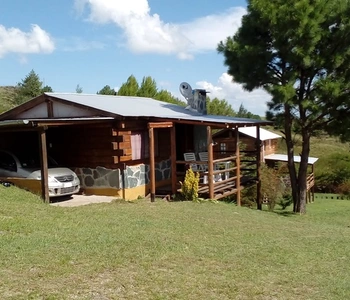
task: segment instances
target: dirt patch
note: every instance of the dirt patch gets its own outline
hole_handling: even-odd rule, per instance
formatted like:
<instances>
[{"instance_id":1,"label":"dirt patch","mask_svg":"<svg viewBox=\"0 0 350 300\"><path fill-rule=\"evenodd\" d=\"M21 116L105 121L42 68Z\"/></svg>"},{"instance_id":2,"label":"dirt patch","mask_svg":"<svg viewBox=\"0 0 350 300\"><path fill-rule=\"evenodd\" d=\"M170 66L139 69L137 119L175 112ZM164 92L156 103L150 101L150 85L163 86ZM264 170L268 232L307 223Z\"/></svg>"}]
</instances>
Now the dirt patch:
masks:
<instances>
[{"instance_id":1,"label":"dirt patch","mask_svg":"<svg viewBox=\"0 0 350 300\"><path fill-rule=\"evenodd\" d=\"M72 195L74 196L54 198L51 201L50 205L54 206L69 207L74 207L78 206L91 204L96 203L107 203L111 202L117 198L115 197L110 196L88 195Z\"/></svg>"}]
</instances>

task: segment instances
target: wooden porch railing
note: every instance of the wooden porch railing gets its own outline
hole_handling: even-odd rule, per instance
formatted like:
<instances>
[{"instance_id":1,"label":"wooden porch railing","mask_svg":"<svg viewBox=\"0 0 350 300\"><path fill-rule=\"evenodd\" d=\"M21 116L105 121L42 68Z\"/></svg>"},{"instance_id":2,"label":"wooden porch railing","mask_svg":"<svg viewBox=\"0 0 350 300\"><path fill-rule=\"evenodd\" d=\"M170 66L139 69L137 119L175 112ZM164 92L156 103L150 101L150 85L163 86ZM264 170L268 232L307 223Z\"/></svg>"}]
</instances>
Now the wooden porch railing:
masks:
<instances>
[{"instance_id":1,"label":"wooden porch railing","mask_svg":"<svg viewBox=\"0 0 350 300\"><path fill-rule=\"evenodd\" d=\"M237 156L229 156L227 157L221 158L213 160L213 170L211 175L208 167L208 171L199 171L200 177L199 194L203 196L208 196L210 187L210 181L212 181L214 192L214 198L219 199L237 193L237 186L241 187L239 181L242 174L238 174L239 167L237 165ZM200 161L176 161L176 165L188 165L192 164L203 165L208 165L208 162ZM177 172L177 176L181 177L185 175L185 171L183 172Z\"/></svg>"},{"instance_id":2,"label":"wooden porch railing","mask_svg":"<svg viewBox=\"0 0 350 300\"><path fill-rule=\"evenodd\" d=\"M309 191L315 184L314 173L312 173L308 175L307 178L307 191Z\"/></svg>"}]
</instances>

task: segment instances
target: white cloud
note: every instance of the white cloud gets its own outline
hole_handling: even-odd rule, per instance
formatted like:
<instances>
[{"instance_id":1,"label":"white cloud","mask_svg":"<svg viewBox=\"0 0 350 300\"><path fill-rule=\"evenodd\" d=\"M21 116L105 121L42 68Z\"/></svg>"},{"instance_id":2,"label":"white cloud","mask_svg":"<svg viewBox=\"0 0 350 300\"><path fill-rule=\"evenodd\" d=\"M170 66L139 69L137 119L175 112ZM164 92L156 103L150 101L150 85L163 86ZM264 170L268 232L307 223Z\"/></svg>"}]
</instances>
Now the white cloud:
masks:
<instances>
[{"instance_id":1,"label":"white cloud","mask_svg":"<svg viewBox=\"0 0 350 300\"><path fill-rule=\"evenodd\" d=\"M34 24L29 32L24 32L17 28L6 28L2 25L0 25L0 58L4 57L8 53L26 54L41 53L50 53L54 51L55 47L54 43L49 34L38 26Z\"/></svg>"},{"instance_id":2,"label":"white cloud","mask_svg":"<svg viewBox=\"0 0 350 300\"><path fill-rule=\"evenodd\" d=\"M165 23L158 14L151 14L151 10L147 0L112 1L110 0L75 0L76 9L82 14L86 5L89 10L89 15L88 19L93 22L102 24L109 23L113 23L123 31L127 47L135 53L157 53L162 54L175 55L180 59L192 59L194 54L198 52L216 49L218 43L229 35L233 35L239 26L245 9L241 7L233 8L221 14L211 15L191 21L185 24L177 24Z\"/></svg>"},{"instance_id":3,"label":"white cloud","mask_svg":"<svg viewBox=\"0 0 350 300\"><path fill-rule=\"evenodd\" d=\"M242 16L246 13L245 9L241 7L235 7L237 8L232 8L221 14L211 15L199 18L189 23L181 25L180 28L181 30L191 42L191 50L195 52L199 51L216 49L217 45L221 40L225 40L228 36L232 36L237 30L241 24L241 20Z\"/></svg>"},{"instance_id":4,"label":"white cloud","mask_svg":"<svg viewBox=\"0 0 350 300\"><path fill-rule=\"evenodd\" d=\"M226 73L223 73L220 77L215 85L209 82L205 81L200 81L195 84L199 88L204 89L211 93L207 94L211 99L216 97L219 99L226 99L236 112L241 104L249 111L260 116L264 116L267 109L266 102L270 100L271 96L266 92L262 89L258 89L251 92L245 91L241 85L233 81L233 77Z\"/></svg>"}]
</instances>

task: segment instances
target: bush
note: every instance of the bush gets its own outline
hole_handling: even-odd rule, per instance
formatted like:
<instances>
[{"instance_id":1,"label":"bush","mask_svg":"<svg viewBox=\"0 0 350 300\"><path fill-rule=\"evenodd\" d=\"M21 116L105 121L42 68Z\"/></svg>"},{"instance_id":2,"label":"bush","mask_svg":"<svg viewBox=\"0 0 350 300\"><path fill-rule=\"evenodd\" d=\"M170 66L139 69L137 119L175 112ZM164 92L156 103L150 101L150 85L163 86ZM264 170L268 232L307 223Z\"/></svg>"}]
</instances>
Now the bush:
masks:
<instances>
[{"instance_id":1,"label":"bush","mask_svg":"<svg viewBox=\"0 0 350 300\"><path fill-rule=\"evenodd\" d=\"M337 186L335 191L336 193L341 195L350 196L350 179L347 180L343 182L338 186Z\"/></svg>"},{"instance_id":2,"label":"bush","mask_svg":"<svg viewBox=\"0 0 350 300\"><path fill-rule=\"evenodd\" d=\"M315 187L317 192L328 193L338 193L337 190L345 190L345 186L350 177L350 156L348 153L344 154L337 153L333 153L323 158L319 165L316 169L317 173L315 177Z\"/></svg>"},{"instance_id":3,"label":"bush","mask_svg":"<svg viewBox=\"0 0 350 300\"><path fill-rule=\"evenodd\" d=\"M181 187L181 192L184 199L184 200L191 201L196 201L198 200L199 180L199 174L197 171L195 174L191 168L186 171L186 173L185 178L183 183L181 182L180 181Z\"/></svg>"},{"instance_id":4,"label":"bush","mask_svg":"<svg viewBox=\"0 0 350 300\"><path fill-rule=\"evenodd\" d=\"M283 177L281 177L279 171L268 167L263 165L261 168L261 194L263 198L262 200L269 206L269 210L273 210L276 204L280 203L283 197L287 190ZM256 204L257 187L255 185L251 187L243 190L242 191L242 205L252 207L254 202Z\"/></svg>"},{"instance_id":5,"label":"bush","mask_svg":"<svg viewBox=\"0 0 350 300\"><path fill-rule=\"evenodd\" d=\"M281 206L282 210L286 209L286 208L292 204L293 204L293 198L290 192L285 191L285 192L280 199L277 204Z\"/></svg>"}]
</instances>

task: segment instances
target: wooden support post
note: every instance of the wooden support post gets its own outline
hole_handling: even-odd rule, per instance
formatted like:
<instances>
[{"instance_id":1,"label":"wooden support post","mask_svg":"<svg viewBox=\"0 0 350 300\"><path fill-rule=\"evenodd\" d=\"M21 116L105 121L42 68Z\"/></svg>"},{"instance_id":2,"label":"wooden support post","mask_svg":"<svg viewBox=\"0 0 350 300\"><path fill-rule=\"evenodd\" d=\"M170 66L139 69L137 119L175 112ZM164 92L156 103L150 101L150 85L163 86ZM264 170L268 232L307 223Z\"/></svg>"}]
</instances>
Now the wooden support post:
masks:
<instances>
[{"instance_id":1,"label":"wooden support post","mask_svg":"<svg viewBox=\"0 0 350 300\"><path fill-rule=\"evenodd\" d=\"M171 175L172 191L173 196L176 192L177 179L176 160L176 134L175 123L171 129L170 127L171 135Z\"/></svg>"},{"instance_id":2,"label":"wooden support post","mask_svg":"<svg viewBox=\"0 0 350 300\"><path fill-rule=\"evenodd\" d=\"M236 175L237 179L236 177L237 198L237 206L241 206L241 187L240 178L241 174L240 167L240 158L239 139L239 132L238 127L235 128L236 136Z\"/></svg>"},{"instance_id":3,"label":"wooden support post","mask_svg":"<svg viewBox=\"0 0 350 300\"><path fill-rule=\"evenodd\" d=\"M209 189L209 197L210 199L214 199L214 178L213 173L214 169L213 156L213 152L212 135L212 131L211 126L207 126L207 141L208 161L208 177L209 185L208 183Z\"/></svg>"},{"instance_id":4,"label":"wooden support post","mask_svg":"<svg viewBox=\"0 0 350 300\"><path fill-rule=\"evenodd\" d=\"M261 150L260 131L260 125L257 125L256 128L256 142L257 158L256 156L257 162L256 160L257 168L257 210L262 210L261 188Z\"/></svg>"},{"instance_id":5,"label":"wooden support post","mask_svg":"<svg viewBox=\"0 0 350 300\"><path fill-rule=\"evenodd\" d=\"M149 148L150 168L150 176L151 198L151 202L154 202L155 200L156 185L155 184L155 156L154 137L154 130L152 126L150 129L149 127Z\"/></svg>"},{"instance_id":6,"label":"wooden support post","mask_svg":"<svg viewBox=\"0 0 350 300\"><path fill-rule=\"evenodd\" d=\"M40 148L39 151L40 155L41 175L41 195L43 199L46 203L49 203L50 199L49 198L48 177L48 163L47 154L46 135L45 128L41 128L38 132L39 136L39 144Z\"/></svg>"},{"instance_id":7,"label":"wooden support post","mask_svg":"<svg viewBox=\"0 0 350 300\"><path fill-rule=\"evenodd\" d=\"M54 117L53 108L53 102L51 100L47 100L47 110L48 118L52 118Z\"/></svg>"}]
</instances>

